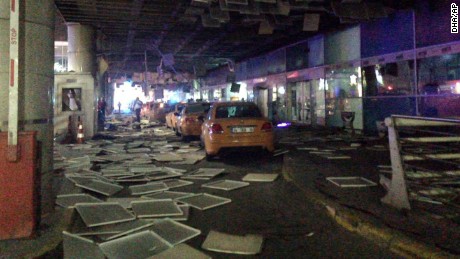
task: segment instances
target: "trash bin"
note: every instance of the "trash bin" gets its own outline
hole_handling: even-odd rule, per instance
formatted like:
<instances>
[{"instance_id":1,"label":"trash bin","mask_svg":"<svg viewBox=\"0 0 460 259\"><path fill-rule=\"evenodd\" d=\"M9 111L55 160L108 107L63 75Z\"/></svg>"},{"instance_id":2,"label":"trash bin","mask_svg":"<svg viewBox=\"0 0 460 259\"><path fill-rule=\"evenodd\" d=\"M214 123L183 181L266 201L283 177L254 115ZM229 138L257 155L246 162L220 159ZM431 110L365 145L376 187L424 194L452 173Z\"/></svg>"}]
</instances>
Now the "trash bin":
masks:
<instances>
[{"instance_id":1,"label":"trash bin","mask_svg":"<svg viewBox=\"0 0 460 259\"><path fill-rule=\"evenodd\" d=\"M8 161L7 157L8 145L8 132L0 132L0 240L30 237L34 235L39 221L39 208L40 182L38 166L37 145L36 136L37 132L20 132L18 135L19 157L18 161L14 162Z\"/></svg>"},{"instance_id":2,"label":"trash bin","mask_svg":"<svg viewBox=\"0 0 460 259\"><path fill-rule=\"evenodd\" d=\"M353 124L355 117L355 112L341 112L341 118L343 122L343 129L350 128L352 132L352 135L356 134L355 133L354 127Z\"/></svg>"}]
</instances>

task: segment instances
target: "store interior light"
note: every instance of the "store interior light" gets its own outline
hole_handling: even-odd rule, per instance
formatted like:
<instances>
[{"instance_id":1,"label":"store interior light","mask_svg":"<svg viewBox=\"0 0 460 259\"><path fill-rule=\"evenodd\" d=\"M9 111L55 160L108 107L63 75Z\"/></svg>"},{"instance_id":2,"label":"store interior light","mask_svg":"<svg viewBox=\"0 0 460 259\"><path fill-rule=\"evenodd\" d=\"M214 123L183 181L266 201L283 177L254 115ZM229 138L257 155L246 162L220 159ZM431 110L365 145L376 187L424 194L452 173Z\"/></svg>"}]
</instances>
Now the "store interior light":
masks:
<instances>
[{"instance_id":1,"label":"store interior light","mask_svg":"<svg viewBox=\"0 0 460 259\"><path fill-rule=\"evenodd\" d=\"M277 127L280 128L288 127L292 124L288 122L281 122L283 123L279 123L278 122Z\"/></svg>"},{"instance_id":2,"label":"store interior light","mask_svg":"<svg viewBox=\"0 0 460 259\"><path fill-rule=\"evenodd\" d=\"M455 92L456 94L460 94L460 82L457 82L455 85Z\"/></svg>"},{"instance_id":3,"label":"store interior light","mask_svg":"<svg viewBox=\"0 0 460 259\"><path fill-rule=\"evenodd\" d=\"M285 93L285 89L284 86L280 86L278 89L278 93L282 95L286 94Z\"/></svg>"},{"instance_id":4,"label":"store interior light","mask_svg":"<svg viewBox=\"0 0 460 259\"><path fill-rule=\"evenodd\" d=\"M358 78L355 74L351 74L353 75L350 75L350 84L352 85L356 85L357 83L357 78Z\"/></svg>"}]
</instances>

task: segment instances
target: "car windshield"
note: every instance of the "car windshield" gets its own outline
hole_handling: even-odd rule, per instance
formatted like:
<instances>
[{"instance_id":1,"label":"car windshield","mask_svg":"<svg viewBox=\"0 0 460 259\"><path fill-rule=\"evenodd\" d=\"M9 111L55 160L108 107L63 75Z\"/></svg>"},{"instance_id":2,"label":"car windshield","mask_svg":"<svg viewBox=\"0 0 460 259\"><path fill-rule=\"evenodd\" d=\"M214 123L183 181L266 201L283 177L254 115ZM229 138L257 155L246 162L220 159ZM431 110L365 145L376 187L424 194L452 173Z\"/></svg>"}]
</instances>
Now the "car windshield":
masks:
<instances>
[{"instance_id":1,"label":"car windshield","mask_svg":"<svg viewBox=\"0 0 460 259\"><path fill-rule=\"evenodd\" d=\"M203 103L201 104L194 104L188 105L185 111L186 114L191 113L204 113L208 111L210 106L210 104L208 103Z\"/></svg>"},{"instance_id":2,"label":"car windshield","mask_svg":"<svg viewBox=\"0 0 460 259\"><path fill-rule=\"evenodd\" d=\"M217 107L216 111L216 115L215 118L250 118L248 117L255 118L262 117L262 115L260 111L257 106L253 105L231 105L227 106L223 106Z\"/></svg>"}]
</instances>

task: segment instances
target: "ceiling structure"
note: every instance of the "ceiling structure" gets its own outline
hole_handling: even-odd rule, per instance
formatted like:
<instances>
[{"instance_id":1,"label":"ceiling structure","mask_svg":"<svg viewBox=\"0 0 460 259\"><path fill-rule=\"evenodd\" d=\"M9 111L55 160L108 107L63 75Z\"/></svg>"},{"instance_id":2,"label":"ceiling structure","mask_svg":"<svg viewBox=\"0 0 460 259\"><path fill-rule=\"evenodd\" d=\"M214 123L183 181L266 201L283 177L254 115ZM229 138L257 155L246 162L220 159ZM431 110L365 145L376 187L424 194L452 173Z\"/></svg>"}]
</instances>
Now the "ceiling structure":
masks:
<instances>
[{"instance_id":1,"label":"ceiling structure","mask_svg":"<svg viewBox=\"0 0 460 259\"><path fill-rule=\"evenodd\" d=\"M409 8L414 5L414 0L55 0L59 15L66 22L77 22L94 27L97 31L98 45L97 54L104 57L109 64L109 73L127 73L149 71L157 71L158 67L168 71L191 73L201 77L208 71L220 66L226 65L259 55L296 42L317 34L336 30L357 22L384 17L395 10Z\"/></svg>"}]
</instances>

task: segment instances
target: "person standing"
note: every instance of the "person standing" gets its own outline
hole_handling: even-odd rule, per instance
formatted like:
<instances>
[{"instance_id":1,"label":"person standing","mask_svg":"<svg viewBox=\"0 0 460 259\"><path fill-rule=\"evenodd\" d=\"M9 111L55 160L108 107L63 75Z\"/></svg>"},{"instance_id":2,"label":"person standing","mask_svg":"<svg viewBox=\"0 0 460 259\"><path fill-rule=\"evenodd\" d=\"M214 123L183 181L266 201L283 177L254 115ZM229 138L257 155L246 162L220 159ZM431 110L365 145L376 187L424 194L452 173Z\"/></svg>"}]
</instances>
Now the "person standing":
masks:
<instances>
[{"instance_id":1,"label":"person standing","mask_svg":"<svg viewBox=\"0 0 460 259\"><path fill-rule=\"evenodd\" d=\"M135 111L136 117L136 121L139 122L140 122L140 115L143 103L139 98L140 97L137 97L133 104L133 110Z\"/></svg>"},{"instance_id":2,"label":"person standing","mask_svg":"<svg viewBox=\"0 0 460 259\"><path fill-rule=\"evenodd\" d=\"M105 123L106 105L107 105L104 99L104 97L101 97L99 100L98 104L98 108L99 120L101 124L103 124Z\"/></svg>"},{"instance_id":3,"label":"person standing","mask_svg":"<svg viewBox=\"0 0 460 259\"><path fill-rule=\"evenodd\" d=\"M118 102L118 109L120 115L121 113L121 102Z\"/></svg>"}]
</instances>

